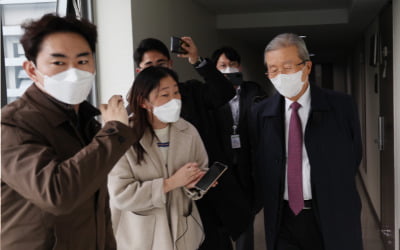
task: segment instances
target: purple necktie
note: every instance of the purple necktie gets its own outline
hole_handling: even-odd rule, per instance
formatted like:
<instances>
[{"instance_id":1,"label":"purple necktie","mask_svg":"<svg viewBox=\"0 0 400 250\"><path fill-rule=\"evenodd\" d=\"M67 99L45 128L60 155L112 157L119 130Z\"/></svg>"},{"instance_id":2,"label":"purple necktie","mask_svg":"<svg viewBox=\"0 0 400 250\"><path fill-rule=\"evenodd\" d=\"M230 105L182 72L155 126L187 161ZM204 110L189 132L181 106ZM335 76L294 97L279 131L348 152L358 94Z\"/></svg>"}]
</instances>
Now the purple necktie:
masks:
<instances>
[{"instance_id":1,"label":"purple necktie","mask_svg":"<svg viewBox=\"0 0 400 250\"><path fill-rule=\"evenodd\" d=\"M290 106L292 110L289 126L288 145L288 167L287 171L288 193L289 205L294 214L296 215L303 209L304 205L302 179L302 131L301 122L297 111L301 106L298 102L293 102Z\"/></svg>"}]
</instances>

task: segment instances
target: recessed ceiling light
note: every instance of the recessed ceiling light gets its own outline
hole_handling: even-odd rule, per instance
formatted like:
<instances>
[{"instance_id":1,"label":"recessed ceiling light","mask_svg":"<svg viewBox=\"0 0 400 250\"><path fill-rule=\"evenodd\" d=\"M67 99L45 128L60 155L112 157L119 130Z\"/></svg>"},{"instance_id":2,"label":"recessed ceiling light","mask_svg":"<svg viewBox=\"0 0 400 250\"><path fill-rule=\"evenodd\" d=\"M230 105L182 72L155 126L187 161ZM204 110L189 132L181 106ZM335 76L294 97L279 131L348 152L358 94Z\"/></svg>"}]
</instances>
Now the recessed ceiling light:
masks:
<instances>
[{"instance_id":1,"label":"recessed ceiling light","mask_svg":"<svg viewBox=\"0 0 400 250\"><path fill-rule=\"evenodd\" d=\"M298 37L305 39L303 38L307 38L307 36L305 35L301 35Z\"/></svg>"},{"instance_id":2,"label":"recessed ceiling light","mask_svg":"<svg viewBox=\"0 0 400 250\"><path fill-rule=\"evenodd\" d=\"M310 53L309 56L312 57L317 55L313 53Z\"/></svg>"}]
</instances>

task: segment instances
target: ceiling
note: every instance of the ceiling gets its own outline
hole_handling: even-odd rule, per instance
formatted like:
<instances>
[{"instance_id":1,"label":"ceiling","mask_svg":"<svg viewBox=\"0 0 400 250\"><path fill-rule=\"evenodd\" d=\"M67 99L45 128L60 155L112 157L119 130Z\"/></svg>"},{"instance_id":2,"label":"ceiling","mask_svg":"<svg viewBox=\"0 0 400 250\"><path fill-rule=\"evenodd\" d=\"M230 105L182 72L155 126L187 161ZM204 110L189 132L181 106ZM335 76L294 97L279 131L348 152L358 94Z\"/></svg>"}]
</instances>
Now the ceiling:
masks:
<instances>
[{"instance_id":1,"label":"ceiling","mask_svg":"<svg viewBox=\"0 0 400 250\"><path fill-rule=\"evenodd\" d=\"M241 40L256 49L262 51L266 45L272 38L278 34L286 32L290 32L306 36L306 42L310 53L317 54L313 60L325 61L339 60L347 51L351 49L357 40L361 38L364 31L379 13L379 10L390 0L192 0L212 12L216 14L216 25L218 30L222 33L234 39Z\"/></svg>"}]
</instances>

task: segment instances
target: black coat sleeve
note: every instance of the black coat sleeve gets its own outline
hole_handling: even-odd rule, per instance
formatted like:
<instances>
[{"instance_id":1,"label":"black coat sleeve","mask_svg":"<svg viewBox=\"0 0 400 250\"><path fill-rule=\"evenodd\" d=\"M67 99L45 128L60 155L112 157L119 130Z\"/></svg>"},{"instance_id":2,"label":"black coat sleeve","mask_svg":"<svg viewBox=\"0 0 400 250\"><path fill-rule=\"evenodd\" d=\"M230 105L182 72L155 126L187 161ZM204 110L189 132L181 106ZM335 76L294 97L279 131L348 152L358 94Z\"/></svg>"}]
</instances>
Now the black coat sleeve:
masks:
<instances>
[{"instance_id":1,"label":"black coat sleeve","mask_svg":"<svg viewBox=\"0 0 400 250\"><path fill-rule=\"evenodd\" d=\"M209 109L214 109L219 107L226 103L234 97L236 93L231 82L221 73L217 70L215 66L210 60L206 59L207 61L205 65L196 69L197 71L203 78L205 83L203 89L203 93L202 91L204 102Z\"/></svg>"}]
</instances>

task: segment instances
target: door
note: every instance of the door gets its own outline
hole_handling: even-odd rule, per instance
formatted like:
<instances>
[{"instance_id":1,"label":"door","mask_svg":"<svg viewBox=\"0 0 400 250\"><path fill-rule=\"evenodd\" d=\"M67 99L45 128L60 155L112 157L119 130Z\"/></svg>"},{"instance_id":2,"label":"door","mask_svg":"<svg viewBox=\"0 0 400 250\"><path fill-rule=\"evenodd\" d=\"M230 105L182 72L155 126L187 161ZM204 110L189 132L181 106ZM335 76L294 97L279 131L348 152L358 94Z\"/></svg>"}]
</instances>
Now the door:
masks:
<instances>
[{"instance_id":1,"label":"door","mask_svg":"<svg viewBox=\"0 0 400 250\"><path fill-rule=\"evenodd\" d=\"M393 54L392 3L389 3L382 11L379 18L379 36L380 40L379 45L379 93L380 97L379 118L379 130L380 152L381 180L381 231L386 250L394 250L394 175L394 131L393 108Z\"/></svg>"}]
</instances>

